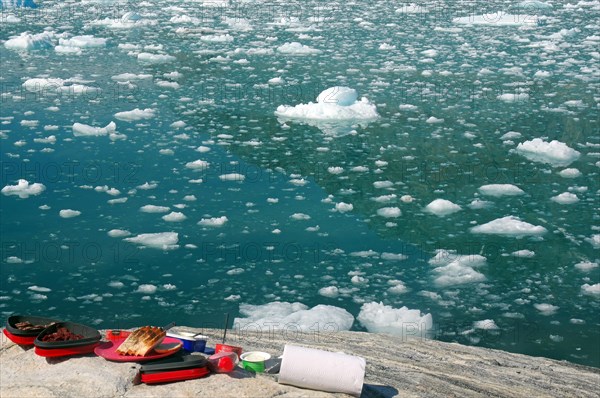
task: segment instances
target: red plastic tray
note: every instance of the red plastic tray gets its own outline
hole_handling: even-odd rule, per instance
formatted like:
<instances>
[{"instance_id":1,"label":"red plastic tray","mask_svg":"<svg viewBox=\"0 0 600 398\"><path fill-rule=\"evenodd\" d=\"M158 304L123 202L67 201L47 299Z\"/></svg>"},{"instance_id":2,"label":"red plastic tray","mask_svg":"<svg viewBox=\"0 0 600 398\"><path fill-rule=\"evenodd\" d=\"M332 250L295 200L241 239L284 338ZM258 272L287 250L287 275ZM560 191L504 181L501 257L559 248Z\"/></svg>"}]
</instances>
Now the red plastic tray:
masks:
<instances>
[{"instance_id":1,"label":"red plastic tray","mask_svg":"<svg viewBox=\"0 0 600 398\"><path fill-rule=\"evenodd\" d=\"M142 373L141 380L143 383L150 384L164 383L171 382L188 380L193 379L200 378L209 374L210 372L207 368L199 368L180 370L173 371L148 374Z\"/></svg>"},{"instance_id":2,"label":"red plastic tray","mask_svg":"<svg viewBox=\"0 0 600 398\"><path fill-rule=\"evenodd\" d=\"M18 336L11 333L6 329L2 329L5 336L16 344L28 346L33 345L36 338L36 336Z\"/></svg>"},{"instance_id":3,"label":"red plastic tray","mask_svg":"<svg viewBox=\"0 0 600 398\"><path fill-rule=\"evenodd\" d=\"M99 343L95 343L82 346L78 346L66 348L45 349L35 346L35 353L40 356L45 357L61 357L68 356L85 354L93 352Z\"/></svg>"},{"instance_id":4,"label":"red plastic tray","mask_svg":"<svg viewBox=\"0 0 600 398\"><path fill-rule=\"evenodd\" d=\"M149 355L143 356L127 356L118 354L116 350L125 339L104 342L97 346L94 351L98 355L110 361L125 362L139 362L162 358L169 356L177 352L177 351L158 354L154 350L149 353ZM181 341L175 338L165 337L162 343L167 344L181 343Z\"/></svg>"}]
</instances>

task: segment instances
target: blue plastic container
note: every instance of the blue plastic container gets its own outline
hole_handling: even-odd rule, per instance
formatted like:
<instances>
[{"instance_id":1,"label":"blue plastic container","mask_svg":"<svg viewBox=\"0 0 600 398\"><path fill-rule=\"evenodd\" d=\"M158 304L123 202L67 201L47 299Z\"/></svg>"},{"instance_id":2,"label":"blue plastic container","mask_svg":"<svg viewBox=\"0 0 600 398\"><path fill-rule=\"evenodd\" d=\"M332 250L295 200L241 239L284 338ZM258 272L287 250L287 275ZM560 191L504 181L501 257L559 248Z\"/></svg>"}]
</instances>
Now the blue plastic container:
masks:
<instances>
[{"instance_id":1,"label":"blue plastic container","mask_svg":"<svg viewBox=\"0 0 600 398\"><path fill-rule=\"evenodd\" d=\"M202 335L194 337L194 333L182 332L176 333L172 333L168 332L167 336L175 338L181 341L183 345L182 347L184 351L191 352L204 352L206 345L207 337Z\"/></svg>"}]
</instances>

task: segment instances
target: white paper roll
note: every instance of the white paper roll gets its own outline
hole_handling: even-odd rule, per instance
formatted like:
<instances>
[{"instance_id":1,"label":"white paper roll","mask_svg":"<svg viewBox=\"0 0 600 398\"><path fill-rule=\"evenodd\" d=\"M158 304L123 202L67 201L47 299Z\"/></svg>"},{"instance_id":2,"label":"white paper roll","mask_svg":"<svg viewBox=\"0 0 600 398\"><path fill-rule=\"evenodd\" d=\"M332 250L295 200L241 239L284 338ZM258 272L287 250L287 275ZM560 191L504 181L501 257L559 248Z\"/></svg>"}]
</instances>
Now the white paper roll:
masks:
<instances>
[{"instance_id":1,"label":"white paper roll","mask_svg":"<svg viewBox=\"0 0 600 398\"><path fill-rule=\"evenodd\" d=\"M285 345L278 381L283 384L293 385L299 387L330 392L342 392L359 397L363 386L366 362L364 358L338 353L290 345Z\"/></svg>"}]
</instances>

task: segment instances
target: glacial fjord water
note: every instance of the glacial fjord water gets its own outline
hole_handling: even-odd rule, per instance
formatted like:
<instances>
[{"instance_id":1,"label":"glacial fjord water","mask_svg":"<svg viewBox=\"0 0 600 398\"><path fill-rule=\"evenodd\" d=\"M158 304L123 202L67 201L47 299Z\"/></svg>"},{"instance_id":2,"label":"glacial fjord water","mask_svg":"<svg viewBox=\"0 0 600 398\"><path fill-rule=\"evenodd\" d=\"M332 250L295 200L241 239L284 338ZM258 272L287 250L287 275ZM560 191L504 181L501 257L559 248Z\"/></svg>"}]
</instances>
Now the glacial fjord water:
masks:
<instances>
[{"instance_id":1,"label":"glacial fjord water","mask_svg":"<svg viewBox=\"0 0 600 398\"><path fill-rule=\"evenodd\" d=\"M4 3L0 25L2 175L0 308L3 314L40 313L104 327L126 327L173 322L195 326L219 326L223 313L254 320L274 318L325 332L340 328L410 334L407 326L429 313L433 321L428 337L599 366L599 201L600 178L598 1L524 2L500 1L354 2L222 1L64 2L43 0L36 9ZM311 108L328 120L315 120L298 107L276 116L278 106L313 103L321 91L336 86L351 87L379 117L340 118L342 105ZM407 316L402 307L422 312Z\"/></svg>"}]
</instances>

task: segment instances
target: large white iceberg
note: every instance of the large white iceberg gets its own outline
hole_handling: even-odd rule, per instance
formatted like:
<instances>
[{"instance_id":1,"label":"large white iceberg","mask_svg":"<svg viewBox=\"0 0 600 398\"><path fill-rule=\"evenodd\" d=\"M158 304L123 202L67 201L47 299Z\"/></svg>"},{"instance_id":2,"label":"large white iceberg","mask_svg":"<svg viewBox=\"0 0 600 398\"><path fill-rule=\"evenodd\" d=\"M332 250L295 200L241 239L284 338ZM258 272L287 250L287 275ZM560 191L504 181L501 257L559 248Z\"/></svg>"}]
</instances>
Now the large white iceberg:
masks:
<instances>
[{"instance_id":1,"label":"large white iceberg","mask_svg":"<svg viewBox=\"0 0 600 398\"><path fill-rule=\"evenodd\" d=\"M543 235L547 232L546 228L540 226L536 226L521 220L519 218L512 216L507 216L505 217L496 219L485 224L476 226L471 228L470 231L477 234L486 234L508 236L512 237L535 236Z\"/></svg>"},{"instance_id":2,"label":"large white iceberg","mask_svg":"<svg viewBox=\"0 0 600 398\"><path fill-rule=\"evenodd\" d=\"M160 233L146 233L124 239L125 241L137 244L145 247L157 249L168 250L176 249L180 246L177 245L178 241L178 233L174 232L164 232Z\"/></svg>"},{"instance_id":3,"label":"large white iceberg","mask_svg":"<svg viewBox=\"0 0 600 398\"><path fill-rule=\"evenodd\" d=\"M418 310L411 310L404 306L398 309L376 302L370 302L362 305L360 312L357 318L363 326L365 326L369 332L383 333L387 333L400 336L407 338L412 336L421 338L428 337L433 326L433 322L431 314L423 314Z\"/></svg>"},{"instance_id":4,"label":"large white iceberg","mask_svg":"<svg viewBox=\"0 0 600 398\"><path fill-rule=\"evenodd\" d=\"M550 142L546 142L539 138L535 138L535 139L521 143L513 151L523 156L532 161L549 164L555 167L564 167L569 165L580 157L580 152L576 151L560 141L554 140Z\"/></svg>"},{"instance_id":5,"label":"large white iceberg","mask_svg":"<svg viewBox=\"0 0 600 398\"><path fill-rule=\"evenodd\" d=\"M12 37L4 43L4 46L9 49L18 50L33 50L49 48L53 47L54 45L55 34L51 32L44 32L36 34L31 34L27 32L24 32L19 35Z\"/></svg>"},{"instance_id":6,"label":"large white iceberg","mask_svg":"<svg viewBox=\"0 0 600 398\"><path fill-rule=\"evenodd\" d=\"M73 132L74 136L102 136L116 133L116 125L112 120L109 124L104 127L97 127L84 124L80 123L74 123L72 127Z\"/></svg>"},{"instance_id":7,"label":"large white iceberg","mask_svg":"<svg viewBox=\"0 0 600 398\"><path fill-rule=\"evenodd\" d=\"M23 199L33 196L38 195L46 189L44 185L40 183L30 183L24 179L19 179L16 185L8 185L3 188L0 192L4 195L9 196L14 195L18 196Z\"/></svg>"},{"instance_id":8,"label":"large white iceberg","mask_svg":"<svg viewBox=\"0 0 600 398\"><path fill-rule=\"evenodd\" d=\"M300 119L324 121L347 121L372 120L378 118L377 107L364 97L359 100L356 90L346 87L336 86L327 89L320 93L316 103L301 104L294 106L283 105L279 106L275 112L275 116L292 119Z\"/></svg>"},{"instance_id":9,"label":"large white iceberg","mask_svg":"<svg viewBox=\"0 0 600 398\"><path fill-rule=\"evenodd\" d=\"M273 330L300 330L306 332L311 332L324 330L333 331L350 330L354 321L354 317L343 308L327 305L318 305L312 308L298 302L293 303L283 302L274 302L261 305L240 304L240 312L244 317L234 319L234 327L243 329L260 330L266 331Z\"/></svg>"}]
</instances>

